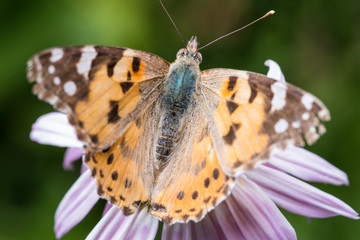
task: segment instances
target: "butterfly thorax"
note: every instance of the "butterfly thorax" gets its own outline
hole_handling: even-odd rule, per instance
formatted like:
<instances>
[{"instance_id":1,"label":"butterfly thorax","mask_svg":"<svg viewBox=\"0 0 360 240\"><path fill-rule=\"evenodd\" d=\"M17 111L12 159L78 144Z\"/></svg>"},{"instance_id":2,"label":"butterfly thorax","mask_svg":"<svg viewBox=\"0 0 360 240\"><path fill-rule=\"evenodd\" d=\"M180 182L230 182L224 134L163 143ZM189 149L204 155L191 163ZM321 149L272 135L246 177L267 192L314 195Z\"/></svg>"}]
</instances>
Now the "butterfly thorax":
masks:
<instances>
[{"instance_id":1,"label":"butterfly thorax","mask_svg":"<svg viewBox=\"0 0 360 240\"><path fill-rule=\"evenodd\" d=\"M187 121L187 117L190 113L192 104L195 100L197 82L200 77L200 71L198 63L191 58L185 57L180 57L171 66L168 74L165 80L165 89L161 103L161 113L158 129L158 138L156 148L156 158L159 162L160 167L164 165L175 148L177 143L182 136L183 129Z\"/></svg>"}]
</instances>

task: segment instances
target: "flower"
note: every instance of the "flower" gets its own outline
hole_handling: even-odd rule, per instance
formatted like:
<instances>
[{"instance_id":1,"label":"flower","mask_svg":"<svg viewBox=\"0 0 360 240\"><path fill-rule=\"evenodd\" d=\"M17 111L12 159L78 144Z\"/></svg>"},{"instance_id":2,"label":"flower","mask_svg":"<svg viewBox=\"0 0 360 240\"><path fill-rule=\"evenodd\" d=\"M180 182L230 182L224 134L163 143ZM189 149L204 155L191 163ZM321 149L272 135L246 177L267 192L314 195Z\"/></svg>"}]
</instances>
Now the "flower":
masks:
<instances>
[{"instance_id":1,"label":"flower","mask_svg":"<svg viewBox=\"0 0 360 240\"><path fill-rule=\"evenodd\" d=\"M339 215L358 220L358 214L349 206L337 198L314 187L300 179L307 181L327 183L335 185L348 185L347 175L320 157L302 148L291 146L283 150L277 152L267 160L241 175L238 180L230 195L201 221L199 223L191 222L184 224L177 223L170 226L164 225L162 232L162 239L296 239L296 232L279 210L277 206L294 213L311 218L323 218ZM158 229L159 221L147 213L148 208L142 207L133 215L125 217L119 208L107 203L102 218L90 233L86 239L154 239ZM81 175L66 194L59 205L55 215L55 236L59 239L83 219L99 199L95 182L91 176L90 170L83 164ZM77 139L75 131L69 123L66 116L60 113L49 113L39 118L34 124L30 135L32 140L40 143L64 147L68 147L64 157L64 169L72 169L72 163L83 155L82 143ZM269 69L267 76L282 81L286 81L279 66L272 59L265 62Z\"/></svg>"}]
</instances>

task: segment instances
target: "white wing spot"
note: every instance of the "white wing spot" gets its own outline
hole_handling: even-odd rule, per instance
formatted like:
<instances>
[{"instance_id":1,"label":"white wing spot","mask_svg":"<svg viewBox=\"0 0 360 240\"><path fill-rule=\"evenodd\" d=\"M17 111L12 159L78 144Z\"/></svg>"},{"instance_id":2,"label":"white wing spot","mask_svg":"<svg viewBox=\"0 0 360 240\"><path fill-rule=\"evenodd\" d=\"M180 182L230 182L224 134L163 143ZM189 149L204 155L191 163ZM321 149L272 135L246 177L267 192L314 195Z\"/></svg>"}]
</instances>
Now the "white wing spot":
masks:
<instances>
[{"instance_id":1,"label":"white wing spot","mask_svg":"<svg viewBox=\"0 0 360 240\"><path fill-rule=\"evenodd\" d=\"M52 54L49 60L51 61L49 62L56 62L58 61L63 57L64 53L63 49L59 48L55 48L51 50L51 54Z\"/></svg>"},{"instance_id":2,"label":"white wing spot","mask_svg":"<svg viewBox=\"0 0 360 240\"><path fill-rule=\"evenodd\" d=\"M69 95L69 96L73 96L76 92L77 88L74 82L73 81L69 81L64 84L64 89L65 93Z\"/></svg>"},{"instance_id":3,"label":"white wing spot","mask_svg":"<svg viewBox=\"0 0 360 240\"><path fill-rule=\"evenodd\" d=\"M313 101L314 103L314 98L310 95L309 94L305 94L301 99L302 104L303 104L308 111L310 111L312 107Z\"/></svg>"},{"instance_id":4,"label":"white wing spot","mask_svg":"<svg viewBox=\"0 0 360 240\"><path fill-rule=\"evenodd\" d=\"M279 134L280 133L281 133L285 132L288 128L289 124L288 123L285 119L280 119L274 126L274 128L275 132Z\"/></svg>"},{"instance_id":5,"label":"white wing spot","mask_svg":"<svg viewBox=\"0 0 360 240\"><path fill-rule=\"evenodd\" d=\"M309 131L312 133L316 133L316 129L313 125L312 127L310 127Z\"/></svg>"},{"instance_id":6,"label":"white wing spot","mask_svg":"<svg viewBox=\"0 0 360 240\"><path fill-rule=\"evenodd\" d=\"M292 123L292 127L296 129L299 128L300 128L301 124L301 122L299 121L295 121Z\"/></svg>"},{"instance_id":7,"label":"white wing spot","mask_svg":"<svg viewBox=\"0 0 360 240\"><path fill-rule=\"evenodd\" d=\"M304 112L306 113L303 113L301 117L302 117L302 119L306 121L307 120L310 118L310 114L308 112Z\"/></svg>"},{"instance_id":8,"label":"white wing spot","mask_svg":"<svg viewBox=\"0 0 360 240\"><path fill-rule=\"evenodd\" d=\"M55 73L55 67L52 65L51 64L48 68L48 73L51 74Z\"/></svg>"},{"instance_id":9,"label":"white wing spot","mask_svg":"<svg viewBox=\"0 0 360 240\"><path fill-rule=\"evenodd\" d=\"M285 100L287 88L286 89L286 84L282 83L284 82L277 81L271 85L271 89L273 93L273 97L271 103L272 104L271 108L271 112L275 111L276 110L281 110L285 106L286 102Z\"/></svg>"},{"instance_id":10,"label":"white wing spot","mask_svg":"<svg viewBox=\"0 0 360 240\"><path fill-rule=\"evenodd\" d=\"M53 83L56 85L60 85L61 81L59 77L57 76L56 75L53 79Z\"/></svg>"},{"instance_id":11,"label":"white wing spot","mask_svg":"<svg viewBox=\"0 0 360 240\"><path fill-rule=\"evenodd\" d=\"M86 78L88 77L88 73L91 67L92 61L97 55L97 53L96 49L92 46L85 46L82 50L81 58L77 64L77 71L79 74L83 74Z\"/></svg>"},{"instance_id":12,"label":"white wing spot","mask_svg":"<svg viewBox=\"0 0 360 240\"><path fill-rule=\"evenodd\" d=\"M41 75L42 70L42 66L38 56L35 56L34 59L34 61L37 73L36 80L38 82L42 82L42 73Z\"/></svg>"}]
</instances>

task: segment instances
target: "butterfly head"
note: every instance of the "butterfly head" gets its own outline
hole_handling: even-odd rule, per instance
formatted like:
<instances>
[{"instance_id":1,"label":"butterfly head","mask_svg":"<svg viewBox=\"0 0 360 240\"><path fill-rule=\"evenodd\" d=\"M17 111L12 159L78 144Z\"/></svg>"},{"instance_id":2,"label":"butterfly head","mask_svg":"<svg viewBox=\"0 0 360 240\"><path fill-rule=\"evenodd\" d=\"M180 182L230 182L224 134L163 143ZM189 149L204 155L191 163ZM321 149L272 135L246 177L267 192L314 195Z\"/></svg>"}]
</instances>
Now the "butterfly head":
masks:
<instances>
[{"instance_id":1,"label":"butterfly head","mask_svg":"<svg viewBox=\"0 0 360 240\"><path fill-rule=\"evenodd\" d=\"M198 46L197 39L194 35L189 41L186 48L183 48L178 51L177 55L177 59L182 58L186 58L195 60L198 63L196 64L200 64L202 61L202 55L197 50Z\"/></svg>"}]
</instances>

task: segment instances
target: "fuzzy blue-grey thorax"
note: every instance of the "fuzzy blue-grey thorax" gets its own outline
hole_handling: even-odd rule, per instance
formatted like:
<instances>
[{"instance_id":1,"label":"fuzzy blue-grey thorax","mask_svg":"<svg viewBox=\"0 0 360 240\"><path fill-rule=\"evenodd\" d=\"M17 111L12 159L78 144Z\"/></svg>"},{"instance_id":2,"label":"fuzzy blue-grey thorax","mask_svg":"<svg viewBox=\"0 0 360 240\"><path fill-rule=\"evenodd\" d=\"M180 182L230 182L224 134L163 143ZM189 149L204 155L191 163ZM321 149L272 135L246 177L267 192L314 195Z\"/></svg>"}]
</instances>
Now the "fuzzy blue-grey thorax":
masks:
<instances>
[{"instance_id":1,"label":"fuzzy blue-grey thorax","mask_svg":"<svg viewBox=\"0 0 360 240\"><path fill-rule=\"evenodd\" d=\"M168 74L165 80L165 89L162 97L161 108L162 113L160 118L157 144L156 149L156 158L164 164L182 135L183 127L186 123L188 114L197 92L197 83L200 79L200 72L199 65L201 61L201 55L197 51L197 45L196 38L191 38L186 48L179 50L176 61L170 65Z\"/></svg>"}]
</instances>

